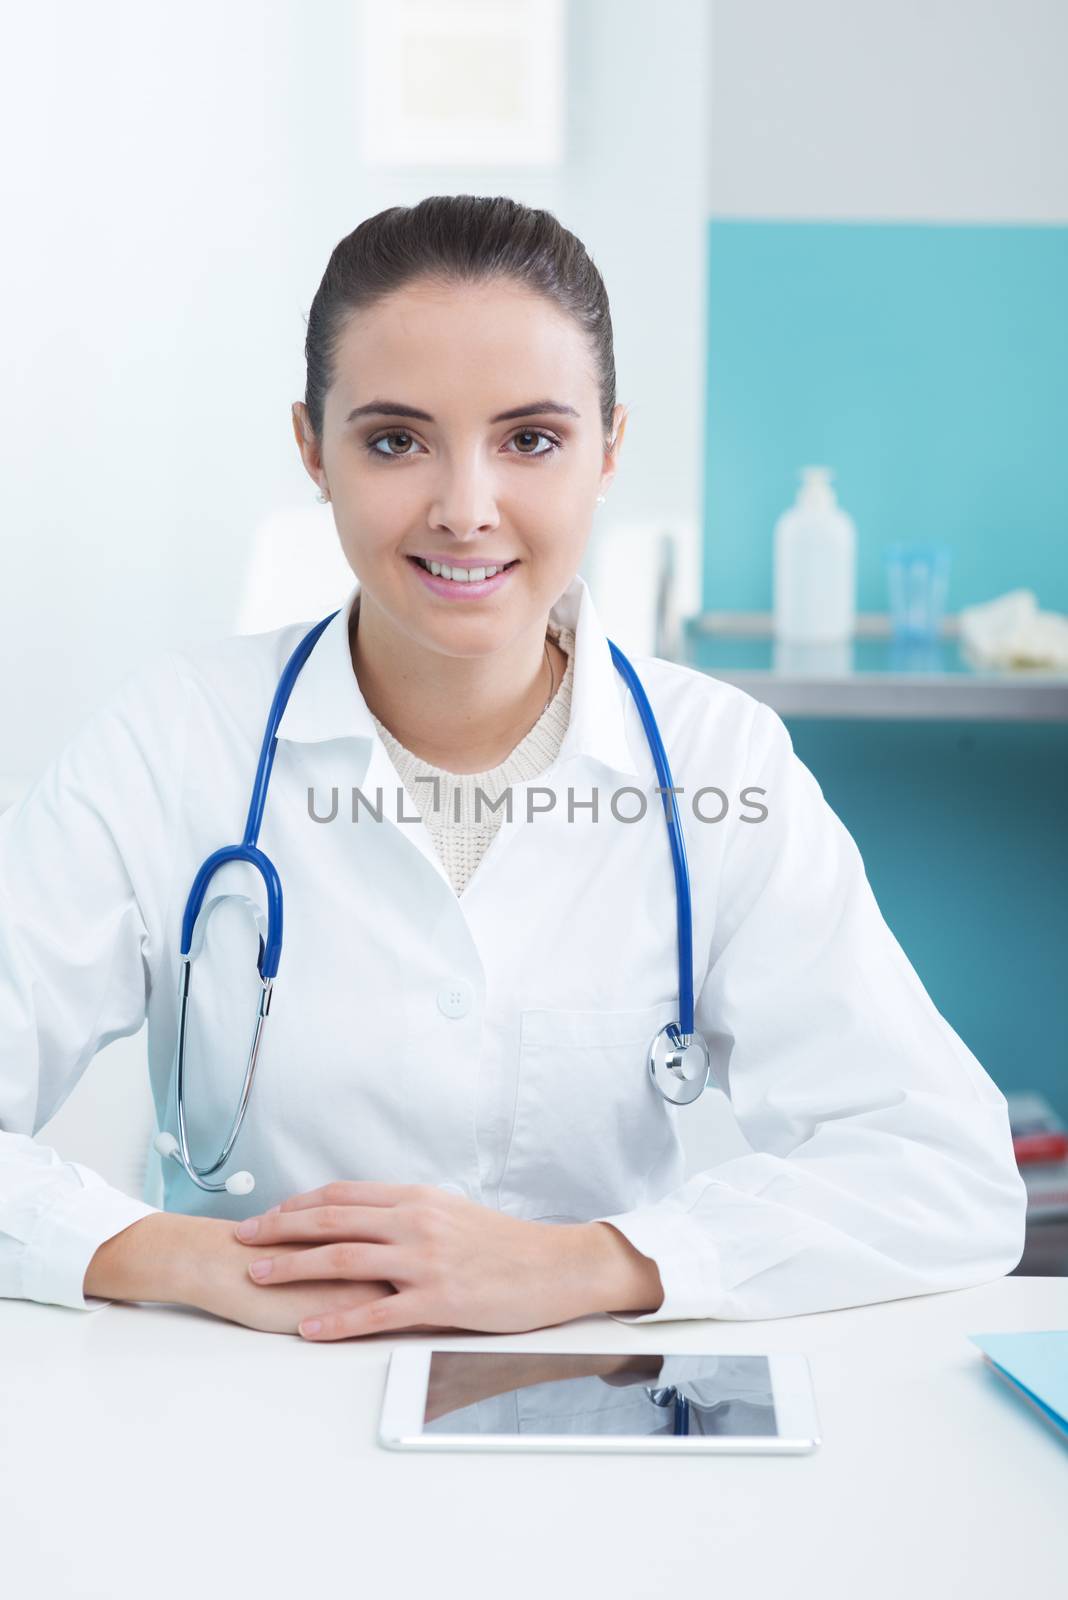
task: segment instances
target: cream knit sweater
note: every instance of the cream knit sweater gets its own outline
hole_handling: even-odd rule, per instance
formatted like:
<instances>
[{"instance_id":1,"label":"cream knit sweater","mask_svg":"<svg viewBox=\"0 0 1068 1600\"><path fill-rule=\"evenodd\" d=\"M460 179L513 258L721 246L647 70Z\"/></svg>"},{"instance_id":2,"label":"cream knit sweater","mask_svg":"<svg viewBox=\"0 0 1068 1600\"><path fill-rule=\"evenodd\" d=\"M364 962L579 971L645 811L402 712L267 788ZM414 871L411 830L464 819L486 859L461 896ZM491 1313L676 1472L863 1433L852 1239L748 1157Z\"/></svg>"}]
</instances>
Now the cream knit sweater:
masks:
<instances>
[{"instance_id":1,"label":"cream knit sweater","mask_svg":"<svg viewBox=\"0 0 1068 1600\"><path fill-rule=\"evenodd\" d=\"M406 790L421 815L457 895L461 895L505 816L504 806L495 811L481 798L476 819L476 790L496 802L511 784L525 781L545 771L556 758L569 722L573 676L575 632L550 621L546 632L568 656L568 665L549 705L527 735L501 764L486 773L456 774L427 763L401 745L383 723L371 713L376 728ZM438 784L413 781L418 778L437 778Z\"/></svg>"}]
</instances>

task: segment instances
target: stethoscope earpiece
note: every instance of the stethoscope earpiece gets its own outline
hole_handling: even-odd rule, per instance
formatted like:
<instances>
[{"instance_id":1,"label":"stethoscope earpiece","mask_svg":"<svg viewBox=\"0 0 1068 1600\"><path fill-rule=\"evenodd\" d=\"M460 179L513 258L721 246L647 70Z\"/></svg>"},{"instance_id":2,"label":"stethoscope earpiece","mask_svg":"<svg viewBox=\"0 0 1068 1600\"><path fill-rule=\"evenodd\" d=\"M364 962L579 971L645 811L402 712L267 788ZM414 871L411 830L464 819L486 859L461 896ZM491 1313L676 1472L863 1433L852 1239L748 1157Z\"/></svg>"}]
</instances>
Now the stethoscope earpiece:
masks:
<instances>
[{"instance_id":1,"label":"stethoscope earpiece","mask_svg":"<svg viewBox=\"0 0 1068 1600\"><path fill-rule=\"evenodd\" d=\"M222 1187L230 1194L241 1196L251 1193L255 1186L255 1179L250 1172L243 1170L229 1176ZM163 1158L176 1157L181 1165L179 1141L171 1134L163 1131L154 1139L154 1149Z\"/></svg>"}]
</instances>

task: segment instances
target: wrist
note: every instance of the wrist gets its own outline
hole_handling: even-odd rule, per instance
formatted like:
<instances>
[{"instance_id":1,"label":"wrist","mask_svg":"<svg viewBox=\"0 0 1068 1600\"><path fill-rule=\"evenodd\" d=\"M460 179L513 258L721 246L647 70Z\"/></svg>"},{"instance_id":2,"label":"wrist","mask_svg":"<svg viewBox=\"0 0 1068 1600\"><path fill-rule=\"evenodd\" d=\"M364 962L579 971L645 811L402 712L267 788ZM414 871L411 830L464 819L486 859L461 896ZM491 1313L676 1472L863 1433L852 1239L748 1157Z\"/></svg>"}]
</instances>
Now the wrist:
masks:
<instances>
[{"instance_id":1,"label":"wrist","mask_svg":"<svg viewBox=\"0 0 1068 1600\"><path fill-rule=\"evenodd\" d=\"M83 1280L83 1295L118 1301L147 1301L194 1304L192 1296L197 1275L195 1269L198 1247L203 1248L204 1225L212 1220L158 1211L135 1222L98 1246Z\"/></svg>"},{"instance_id":2,"label":"wrist","mask_svg":"<svg viewBox=\"0 0 1068 1600\"><path fill-rule=\"evenodd\" d=\"M641 1253L613 1224L597 1221L582 1225L589 1255L590 1312L643 1314L656 1310L663 1304L664 1290L656 1262Z\"/></svg>"},{"instance_id":3,"label":"wrist","mask_svg":"<svg viewBox=\"0 0 1068 1600\"><path fill-rule=\"evenodd\" d=\"M168 1276L173 1302L216 1313L219 1295L225 1293L232 1283L235 1252L240 1258L242 1267L246 1265L247 1248L236 1242L233 1235L234 1222L221 1218L184 1216L182 1220L187 1226L175 1235Z\"/></svg>"}]
</instances>

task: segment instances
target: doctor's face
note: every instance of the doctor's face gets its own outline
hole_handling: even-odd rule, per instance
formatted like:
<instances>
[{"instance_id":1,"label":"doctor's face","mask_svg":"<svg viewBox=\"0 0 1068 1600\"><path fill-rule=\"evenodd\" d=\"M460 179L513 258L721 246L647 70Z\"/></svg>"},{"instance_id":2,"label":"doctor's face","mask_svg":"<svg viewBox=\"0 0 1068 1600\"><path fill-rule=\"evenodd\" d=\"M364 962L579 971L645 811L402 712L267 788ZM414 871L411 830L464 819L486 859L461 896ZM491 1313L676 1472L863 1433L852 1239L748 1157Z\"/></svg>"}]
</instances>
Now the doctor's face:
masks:
<instances>
[{"instance_id":1,"label":"doctor's face","mask_svg":"<svg viewBox=\"0 0 1068 1600\"><path fill-rule=\"evenodd\" d=\"M412 642L453 655L482 655L544 625L547 613L579 568L599 494L611 479L622 434L622 406L615 407L615 451L605 449L593 356L581 328L547 300L507 281L449 287L421 279L368 310L351 314L337 350L319 447L309 446L305 407L297 407L304 434L302 453L308 470L329 492L342 547L364 593ZM427 570L428 562L505 569L469 586Z\"/></svg>"}]
</instances>

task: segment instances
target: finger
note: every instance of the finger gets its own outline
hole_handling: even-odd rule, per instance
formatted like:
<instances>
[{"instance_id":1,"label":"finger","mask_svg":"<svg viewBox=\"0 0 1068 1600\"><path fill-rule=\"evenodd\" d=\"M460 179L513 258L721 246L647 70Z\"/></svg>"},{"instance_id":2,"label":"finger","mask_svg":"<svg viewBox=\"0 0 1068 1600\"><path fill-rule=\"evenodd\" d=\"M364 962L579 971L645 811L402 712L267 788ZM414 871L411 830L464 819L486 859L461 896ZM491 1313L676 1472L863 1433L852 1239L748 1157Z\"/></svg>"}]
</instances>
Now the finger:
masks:
<instances>
[{"instance_id":1,"label":"finger","mask_svg":"<svg viewBox=\"0 0 1068 1600\"><path fill-rule=\"evenodd\" d=\"M295 1251L250 1261L249 1274L256 1283L270 1285L306 1280L350 1279L358 1281L390 1281L406 1260L410 1263L408 1253L391 1246L344 1241L318 1247Z\"/></svg>"},{"instance_id":2,"label":"finger","mask_svg":"<svg viewBox=\"0 0 1068 1600\"><path fill-rule=\"evenodd\" d=\"M386 1242L396 1237L398 1212L393 1207L324 1205L295 1211L269 1213L236 1225L233 1234L240 1242L259 1248L279 1242L303 1242L345 1238L379 1242Z\"/></svg>"},{"instance_id":3,"label":"finger","mask_svg":"<svg viewBox=\"0 0 1068 1600\"><path fill-rule=\"evenodd\" d=\"M366 1302L362 1305L341 1311L318 1313L300 1324L299 1333L311 1342L324 1342L424 1326L419 1319L426 1314L416 1294L410 1291Z\"/></svg>"},{"instance_id":4,"label":"finger","mask_svg":"<svg viewBox=\"0 0 1068 1600\"><path fill-rule=\"evenodd\" d=\"M280 1211L293 1211L323 1205L345 1205L362 1204L380 1206L390 1206L419 1199L426 1191L426 1186L388 1184L367 1180L338 1180L312 1191L290 1197L281 1204Z\"/></svg>"}]
</instances>

